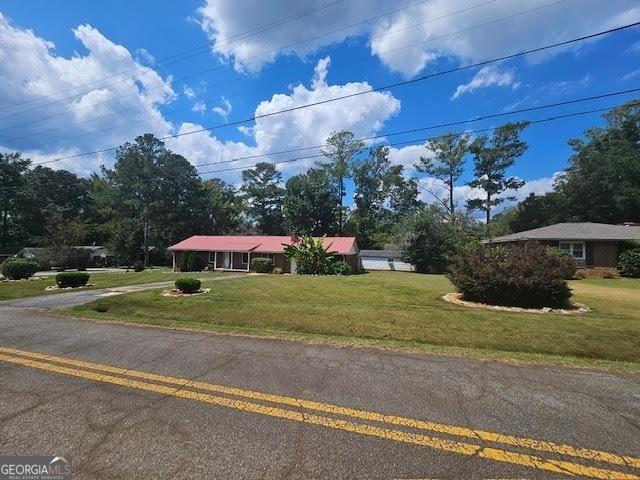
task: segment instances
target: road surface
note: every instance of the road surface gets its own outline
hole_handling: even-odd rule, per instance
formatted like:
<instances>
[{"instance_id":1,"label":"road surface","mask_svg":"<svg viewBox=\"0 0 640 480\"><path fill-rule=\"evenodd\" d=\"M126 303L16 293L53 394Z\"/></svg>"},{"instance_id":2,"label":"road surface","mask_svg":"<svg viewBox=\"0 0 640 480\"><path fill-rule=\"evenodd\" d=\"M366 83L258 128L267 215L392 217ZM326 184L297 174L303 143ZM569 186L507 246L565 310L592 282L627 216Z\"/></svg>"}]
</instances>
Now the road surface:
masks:
<instances>
[{"instance_id":1,"label":"road surface","mask_svg":"<svg viewBox=\"0 0 640 480\"><path fill-rule=\"evenodd\" d=\"M440 478L444 479L523 478L640 478L640 376L553 367L521 366L442 356L420 356L363 348L339 348L293 342L123 325L51 316L44 311L6 306L0 307L0 454L62 455L73 460L74 478L100 479L115 478L314 478Z\"/></svg>"}]
</instances>

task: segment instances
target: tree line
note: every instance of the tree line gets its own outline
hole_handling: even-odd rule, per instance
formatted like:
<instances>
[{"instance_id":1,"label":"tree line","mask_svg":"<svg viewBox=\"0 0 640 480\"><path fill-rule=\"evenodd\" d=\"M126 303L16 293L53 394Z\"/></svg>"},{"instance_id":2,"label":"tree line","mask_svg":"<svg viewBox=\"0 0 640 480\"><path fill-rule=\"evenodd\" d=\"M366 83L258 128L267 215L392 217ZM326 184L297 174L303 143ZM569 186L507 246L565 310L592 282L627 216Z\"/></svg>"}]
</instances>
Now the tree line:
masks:
<instances>
[{"instance_id":1,"label":"tree line","mask_svg":"<svg viewBox=\"0 0 640 480\"><path fill-rule=\"evenodd\" d=\"M361 248L404 247L422 271L439 270L452 251L487 234L500 234L562 221L598 221L614 223L635 218L640 211L640 158L638 150L640 135L638 106L632 101L607 113L605 127L589 129L584 138L568 141L574 151L568 167L558 179L553 192L540 196L532 196L494 216L493 211L511 197L505 192L519 189L525 182L507 173L528 147L521 137L527 122L508 123L474 139L464 134L445 134L426 143L428 155L416 159L415 169L438 180L446 192L444 199L433 193L434 203L421 201L421 186L416 179L408 177L402 165L392 165L388 146L368 148L349 131L332 133L321 151L324 158L307 170L284 181L281 173L273 163L261 162L243 171L238 188L220 179L202 179L188 159L168 149L162 141L147 133L117 148L114 165L84 178L67 171L34 165L18 153L0 153L0 244L40 246L105 244L123 265L142 259L146 264L167 262L166 247L191 235L260 234L355 235ZM474 177L466 184L483 192L481 197L468 200L461 209L454 192L471 159ZM469 212L483 211L485 223L474 221ZM349 186L354 194L351 208L344 205Z\"/></svg>"}]
</instances>

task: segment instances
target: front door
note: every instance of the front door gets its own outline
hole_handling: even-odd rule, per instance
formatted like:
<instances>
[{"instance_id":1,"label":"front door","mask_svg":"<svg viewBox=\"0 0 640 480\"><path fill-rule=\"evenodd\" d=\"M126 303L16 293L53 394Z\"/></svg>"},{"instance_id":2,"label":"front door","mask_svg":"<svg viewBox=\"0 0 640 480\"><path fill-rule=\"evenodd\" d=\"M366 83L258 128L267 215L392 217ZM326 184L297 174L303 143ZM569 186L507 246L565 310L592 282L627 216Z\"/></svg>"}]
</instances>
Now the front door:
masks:
<instances>
[{"instance_id":1,"label":"front door","mask_svg":"<svg viewBox=\"0 0 640 480\"><path fill-rule=\"evenodd\" d=\"M223 257L223 269L231 269L232 267L232 256L231 252L224 252Z\"/></svg>"}]
</instances>

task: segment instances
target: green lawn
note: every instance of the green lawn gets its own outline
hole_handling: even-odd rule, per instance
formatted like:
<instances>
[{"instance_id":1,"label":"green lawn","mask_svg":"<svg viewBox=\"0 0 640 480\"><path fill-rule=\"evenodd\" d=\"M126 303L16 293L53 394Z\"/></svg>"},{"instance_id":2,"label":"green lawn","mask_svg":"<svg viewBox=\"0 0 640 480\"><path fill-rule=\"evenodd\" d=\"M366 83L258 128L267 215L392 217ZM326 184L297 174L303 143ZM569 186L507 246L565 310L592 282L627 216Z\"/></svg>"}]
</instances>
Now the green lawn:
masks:
<instances>
[{"instance_id":1,"label":"green lawn","mask_svg":"<svg viewBox=\"0 0 640 480\"><path fill-rule=\"evenodd\" d=\"M422 345L457 347L492 352L553 355L640 363L640 280L581 280L572 283L576 301L587 304L593 309L592 313L570 316L497 312L453 305L441 300L442 295L454 289L444 276L388 272L376 272L352 277L267 276L247 278L224 282L208 282L213 292L201 296L185 298L166 298L153 291L106 298L69 310L74 315L160 325L218 329L259 333L292 332L316 336L323 335L335 339L357 338L409 346ZM104 314L94 310L98 306L107 310Z\"/></svg>"},{"instance_id":2,"label":"green lawn","mask_svg":"<svg viewBox=\"0 0 640 480\"><path fill-rule=\"evenodd\" d=\"M187 274L173 273L167 268L155 268L136 273L131 271L129 272L124 271L115 273L92 273L89 282L95 285L88 288L106 288L166 281L173 281L181 275L186 275L193 276L204 279L221 273L195 273ZM4 300L48 294L54 294L69 291L65 290L44 291L46 287L55 284L55 277L48 277L40 280L33 280L17 282L0 282L0 301Z\"/></svg>"}]
</instances>

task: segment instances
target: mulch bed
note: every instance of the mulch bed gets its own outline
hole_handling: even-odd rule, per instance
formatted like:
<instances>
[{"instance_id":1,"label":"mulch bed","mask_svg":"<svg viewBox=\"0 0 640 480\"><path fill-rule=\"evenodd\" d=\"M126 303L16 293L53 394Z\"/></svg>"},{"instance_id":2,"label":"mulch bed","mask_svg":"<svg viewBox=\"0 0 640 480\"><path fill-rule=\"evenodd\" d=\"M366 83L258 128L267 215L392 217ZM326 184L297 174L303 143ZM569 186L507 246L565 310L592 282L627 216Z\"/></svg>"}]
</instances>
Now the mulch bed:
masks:
<instances>
[{"instance_id":1,"label":"mulch bed","mask_svg":"<svg viewBox=\"0 0 640 480\"><path fill-rule=\"evenodd\" d=\"M201 295L210 292L211 288L206 288L194 293L184 293L178 289L174 289L164 290L160 295L167 297L185 297Z\"/></svg>"}]
</instances>

